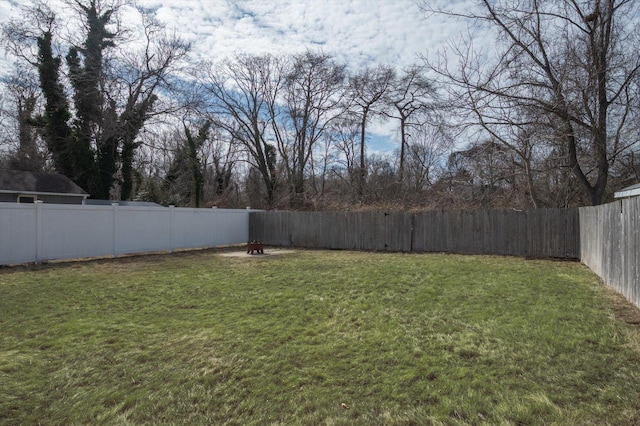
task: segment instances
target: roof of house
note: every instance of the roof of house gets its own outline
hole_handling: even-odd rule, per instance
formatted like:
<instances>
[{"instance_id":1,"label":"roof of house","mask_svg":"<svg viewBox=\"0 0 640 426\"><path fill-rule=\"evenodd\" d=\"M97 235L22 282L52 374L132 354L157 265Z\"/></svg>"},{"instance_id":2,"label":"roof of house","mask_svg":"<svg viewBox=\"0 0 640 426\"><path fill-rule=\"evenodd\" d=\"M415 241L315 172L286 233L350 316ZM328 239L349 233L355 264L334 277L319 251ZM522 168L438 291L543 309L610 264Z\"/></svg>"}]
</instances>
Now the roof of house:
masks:
<instances>
[{"instance_id":1,"label":"roof of house","mask_svg":"<svg viewBox=\"0 0 640 426\"><path fill-rule=\"evenodd\" d=\"M85 197L90 195L67 177L63 175L55 173L43 173L20 171L5 169L0 169L0 192L8 193L43 193L60 195L81 196Z\"/></svg>"},{"instance_id":2,"label":"roof of house","mask_svg":"<svg viewBox=\"0 0 640 426\"><path fill-rule=\"evenodd\" d=\"M617 192L615 192L614 197L617 198L622 198L636 196L640 195L640 183L624 188L621 190Z\"/></svg>"},{"instance_id":3,"label":"roof of house","mask_svg":"<svg viewBox=\"0 0 640 426\"><path fill-rule=\"evenodd\" d=\"M135 201L121 200L114 200L92 199L86 199L86 205L108 206L116 203L121 206L126 206L149 207L164 207L158 203L152 202Z\"/></svg>"}]
</instances>

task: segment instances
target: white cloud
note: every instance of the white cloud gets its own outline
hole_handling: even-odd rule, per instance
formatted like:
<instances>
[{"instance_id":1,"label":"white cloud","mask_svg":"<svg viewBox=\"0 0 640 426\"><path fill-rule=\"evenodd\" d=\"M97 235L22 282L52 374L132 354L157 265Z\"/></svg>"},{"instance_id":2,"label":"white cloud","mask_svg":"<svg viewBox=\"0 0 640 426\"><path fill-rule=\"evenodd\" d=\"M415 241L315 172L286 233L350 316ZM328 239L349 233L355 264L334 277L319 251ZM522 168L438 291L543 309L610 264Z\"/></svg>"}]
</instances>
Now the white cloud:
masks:
<instances>
[{"instance_id":1,"label":"white cloud","mask_svg":"<svg viewBox=\"0 0 640 426\"><path fill-rule=\"evenodd\" d=\"M401 67L420 61L419 55L426 55L444 46L448 40L459 38L465 27L438 16L432 16L428 19L415 0L244 0L138 0L138 4L155 16L158 21L175 30L187 41L192 43L194 56L198 58L222 58L237 52L258 54L265 53L299 52L308 49L321 49L348 63L353 68L378 63L387 63ZM13 0L0 0L0 24L17 15L17 2ZM437 1L448 7L464 7L470 4L470 0L446 3L442 0Z\"/></svg>"},{"instance_id":2,"label":"white cloud","mask_svg":"<svg viewBox=\"0 0 640 426\"><path fill-rule=\"evenodd\" d=\"M161 23L174 30L192 45L192 53L195 59L221 59L238 52L255 54L300 52L306 49L319 49L334 55L354 69L368 65L389 64L401 67L422 61L418 55L430 55L451 40L456 40L466 33L465 25L437 16L427 17L414 0L138 0L138 4L154 16ZM0 24L18 15L16 0L0 0ZM391 120L371 126L371 130L395 139L395 123ZM445 7L464 8L471 4L471 0L446 1L436 0ZM0 74L10 69L0 53ZM135 12L130 12L130 16L124 20L128 23L140 22ZM56 3L61 0L48 0Z\"/></svg>"},{"instance_id":3,"label":"white cloud","mask_svg":"<svg viewBox=\"0 0 640 426\"><path fill-rule=\"evenodd\" d=\"M387 63L404 66L419 60L418 55L446 41L446 33L441 26L434 32L426 22L424 14L413 0L380 1L376 0L285 0L275 1L253 0L242 1L200 0L140 0L141 5L155 11L157 19L168 26L176 29L189 41L193 43L194 54L199 57L225 57L235 52L266 53L299 52L306 49L322 48L325 52L334 54L354 68L373 63Z\"/></svg>"}]
</instances>

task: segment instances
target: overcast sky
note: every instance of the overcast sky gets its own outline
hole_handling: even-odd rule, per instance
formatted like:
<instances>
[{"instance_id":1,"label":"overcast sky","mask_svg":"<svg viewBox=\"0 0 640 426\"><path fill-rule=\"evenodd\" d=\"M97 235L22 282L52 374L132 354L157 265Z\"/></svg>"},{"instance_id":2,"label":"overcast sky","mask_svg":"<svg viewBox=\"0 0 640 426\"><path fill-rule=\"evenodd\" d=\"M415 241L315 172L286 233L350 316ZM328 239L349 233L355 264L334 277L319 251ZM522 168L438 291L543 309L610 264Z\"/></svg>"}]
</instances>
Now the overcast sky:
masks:
<instances>
[{"instance_id":1,"label":"overcast sky","mask_svg":"<svg viewBox=\"0 0 640 426\"><path fill-rule=\"evenodd\" d=\"M307 49L321 49L326 53L331 53L354 69L370 64L391 64L400 68L421 61L420 55L431 56L451 42L456 42L467 34L466 26L437 16L427 17L415 0L246 0L242 1L220 0L138 0L138 4L145 8L163 24L175 30L192 44L193 54L199 58L219 59L235 52L260 53L298 52ZM18 18L18 6L31 0L0 0L0 22ZM440 4L446 9L471 7L473 0L426 0L431 4ZM5 61L0 60L0 74L11 70ZM60 0L51 0L52 5Z\"/></svg>"},{"instance_id":2,"label":"overcast sky","mask_svg":"<svg viewBox=\"0 0 640 426\"><path fill-rule=\"evenodd\" d=\"M320 48L343 59L352 67L357 67L370 63L385 63L405 65L418 61L418 56L445 44L448 38L459 37L460 31L448 27L442 20L430 19L429 22L414 0L255 0L239 1L217 0L141 0L140 5L150 8L161 22L180 31L186 39L192 42L196 53L205 56L224 56L236 51L255 53L295 52L311 48Z\"/></svg>"}]
</instances>

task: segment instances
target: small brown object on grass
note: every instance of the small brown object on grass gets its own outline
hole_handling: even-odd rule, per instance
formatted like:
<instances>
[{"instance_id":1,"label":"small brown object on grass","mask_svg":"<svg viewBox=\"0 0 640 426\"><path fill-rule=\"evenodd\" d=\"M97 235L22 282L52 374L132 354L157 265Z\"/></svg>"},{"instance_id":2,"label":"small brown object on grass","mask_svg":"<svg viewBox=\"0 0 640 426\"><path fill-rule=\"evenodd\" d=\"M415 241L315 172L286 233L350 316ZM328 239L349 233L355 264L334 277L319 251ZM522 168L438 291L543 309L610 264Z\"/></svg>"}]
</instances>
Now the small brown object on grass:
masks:
<instances>
[{"instance_id":1,"label":"small brown object on grass","mask_svg":"<svg viewBox=\"0 0 640 426\"><path fill-rule=\"evenodd\" d=\"M264 246L262 242L255 240L253 240L247 244L247 254L254 254L254 250L257 254L264 254Z\"/></svg>"}]
</instances>

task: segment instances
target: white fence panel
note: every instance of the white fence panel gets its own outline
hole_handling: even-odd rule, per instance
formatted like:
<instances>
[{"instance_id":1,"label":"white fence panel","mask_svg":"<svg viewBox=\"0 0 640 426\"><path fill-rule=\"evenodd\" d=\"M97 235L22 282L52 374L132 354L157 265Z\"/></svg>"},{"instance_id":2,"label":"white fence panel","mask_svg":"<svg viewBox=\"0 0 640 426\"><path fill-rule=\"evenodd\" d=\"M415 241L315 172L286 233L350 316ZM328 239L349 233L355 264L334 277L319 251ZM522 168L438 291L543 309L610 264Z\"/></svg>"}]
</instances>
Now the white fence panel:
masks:
<instances>
[{"instance_id":1,"label":"white fence panel","mask_svg":"<svg viewBox=\"0 0 640 426\"><path fill-rule=\"evenodd\" d=\"M250 210L213 209L216 217L215 222L220 224L216 229L214 239L216 245L227 245L244 243L248 242L249 236L249 216Z\"/></svg>"},{"instance_id":2,"label":"white fence panel","mask_svg":"<svg viewBox=\"0 0 640 426\"><path fill-rule=\"evenodd\" d=\"M113 243L114 217L113 208L108 206L81 206L54 204L40 204L41 220L41 226L39 234L39 242L40 248L37 260L50 260L105 256L113 255Z\"/></svg>"},{"instance_id":3,"label":"white fence panel","mask_svg":"<svg viewBox=\"0 0 640 426\"><path fill-rule=\"evenodd\" d=\"M92 206L45 204L41 203L31 204L0 203L0 265L35 262L50 260L111 256L126 254L165 251L180 249L213 247L248 242L249 210L205 209L123 206Z\"/></svg>"},{"instance_id":4,"label":"white fence panel","mask_svg":"<svg viewBox=\"0 0 640 426\"><path fill-rule=\"evenodd\" d=\"M247 242L249 232L248 232L249 210L216 209L176 208L173 212L174 233L173 240L173 249L178 249L204 247L209 247Z\"/></svg>"},{"instance_id":5,"label":"white fence panel","mask_svg":"<svg viewBox=\"0 0 640 426\"><path fill-rule=\"evenodd\" d=\"M174 233L173 249L181 249L201 247L211 247L216 245L214 236L216 227L220 225L215 222L215 215L211 209L179 208L181 209L173 209Z\"/></svg>"},{"instance_id":6,"label":"white fence panel","mask_svg":"<svg viewBox=\"0 0 640 426\"><path fill-rule=\"evenodd\" d=\"M170 209L158 207L134 207L116 206L116 254L125 254L171 250L171 214Z\"/></svg>"},{"instance_id":7,"label":"white fence panel","mask_svg":"<svg viewBox=\"0 0 640 426\"><path fill-rule=\"evenodd\" d=\"M4 203L0 203L0 264L22 263L35 261L36 251L36 225L37 221L36 210L33 205L26 204Z\"/></svg>"}]
</instances>

